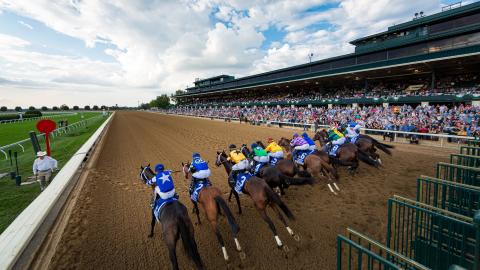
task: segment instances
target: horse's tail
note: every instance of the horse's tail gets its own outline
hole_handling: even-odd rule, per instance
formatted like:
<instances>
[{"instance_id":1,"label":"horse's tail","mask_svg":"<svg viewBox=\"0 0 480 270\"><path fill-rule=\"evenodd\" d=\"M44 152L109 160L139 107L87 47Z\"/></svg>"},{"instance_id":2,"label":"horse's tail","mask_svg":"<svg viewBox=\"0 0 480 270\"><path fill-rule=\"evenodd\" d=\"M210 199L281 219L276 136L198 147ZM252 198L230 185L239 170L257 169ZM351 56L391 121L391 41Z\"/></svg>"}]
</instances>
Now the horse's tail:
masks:
<instances>
[{"instance_id":1,"label":"horse's tail","mask_svg":"<svg viewBox=\"0 0 480 270\"><path fill-rule=\"evenodd\" d=\"M222 197L219 195L220 196L216 196L214 199L218 205L222 208L225 215L226 216L232 232L234 235L236 237L240 229L230 209Z\"/></svg>"},{"instance_id":2,"label":"horse's tail","mask_svg":"<svg viewBox=\"0 0 480 270\"><path fill-rule=\"evenodd\" d=\"M264 188L267 198L274 203L280 207L281 209L290 220L294 220L295 218L293 214L290 210L281 199L278 194L276 194L267 184Z\"/></svg>"},{"instance_id":3,"label":"horse's tail","mask_svg":"<svg viewBox=\"0 0 480 270\"><path fill-rule=\"evenodd\" d=\"M391 149L395 147L387 144L385 144L380 142L375 139L372 138L372 141L375 147L379 148L380 150L389 155L392 155Z\"/></svg>"},{"instance_id":4,"label":"horse's tail","mask_svg":"<svg viewBox=\"0 0 480 270\"><path fill-rule=\"evenodd\" d=\"M185 252L189 258L193 261L197 269L203 269L203 263L199 254L196 242L194 236L193 232L193 227L190 220L188 216L187 210L184 208L177 217L177 224L181 237L183 245ZM190 225L192 230L190 230L189 225Z\"/></svg>"},{"instance_id":5,"label":"horse's tail","mask_svg":"<svg viewBox=\"0 0 480 270\"><path fill-rule=\"evenodd\" d=\"M280 173L279 176L280 178L285 184L290 185L305 185L307 184L312 185L315 183L315 179L310 177L297 177L299 178L290 177L284 174Z\"/></svg>"},{"instance_id":6,"label":"horse's tail","mask_svg":"<svg viewBox=\"0 0 480 270\"><path fill-rule=\"evenodd\" d=\"M365 151L358 149L358 159L363 162L371 166L378 167L380 164L369 156Z\"/></svg>"}]
</instances>

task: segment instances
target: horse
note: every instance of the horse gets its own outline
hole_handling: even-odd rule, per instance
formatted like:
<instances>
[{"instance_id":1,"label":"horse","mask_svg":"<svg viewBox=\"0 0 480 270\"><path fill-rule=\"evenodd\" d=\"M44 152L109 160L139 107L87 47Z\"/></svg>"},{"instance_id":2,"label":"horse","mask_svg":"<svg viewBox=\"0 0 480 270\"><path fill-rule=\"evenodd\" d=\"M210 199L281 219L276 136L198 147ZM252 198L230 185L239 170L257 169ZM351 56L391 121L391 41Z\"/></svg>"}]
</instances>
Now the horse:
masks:
<instances>
[{"instance_id":1,"label":"horse","mask_svg":"<svg viewBox=\"0 0 480 270\"><path fill-rule=\"evenodd\" d=\"M219 228L218 219L222 209L226 217L233 235L237 251L241 252L242 249L237 237L239 231L239 227L230 209L222 197L220 189L213 186L205 186L200 191L198 195L198 202L205 213L208 221L209 221L215 233L226 261L229 259L225 246L224 241ZM189 179L190 171L189 172L190 162L182 163L182 169L185 179ZM198 207L198 205L194 202L194 208L199 225L201 224Z\"/></svg>"},{"instance_id":2,"label":"horse","mask_svg":"<svg viewBox=\"0 0 480 270\"><path fill-rule=\"evenodd\" d=\"M259 172L258 176L266 181L269 186L273 189L278 188L280 189L280 194L283 195L285 194L284 189L291 185L305 185L307 184L312 185L315 183L315 179L308 177L302 177L296 178L284 174L280 171L278 167L269 165L268 163L262 167ZM246 145L242 145L241 151L245 156L249 157L251 153Z\"/></svg>"},{"instance_id":3,"label":"horse","mask_svg":"<svg viewBox=\"0 0 480 270\"><path fill-rule=\"evenodd\" d=\"M338 175L333 167L327 162L318 156L313 154L311 154L305 157L303 166L304 170L317 179L321 180L326 181L329 189L333 194L338 195L336 191L331 187L333 186L336 190L341 191L336 183L338 179ZM298 167L295 163L292 158L293 148L290 144L291 142L289 139L282 137L277 144L284 148L285 152L285 160L291 160L293 166ZM286 164L279 164L279 166L283 166Z\"/></svg>"},{"instance_id":4,"label":"horse","mask_svg":"<svg viewBox=\"0 0 480 270\"><path fill-rule=\"evenodd\" d=\"M391 155L392 154L390 149L394 147L387 144L381 143L375 139L367 135L360 134L358 138L355 142L355 145L361 150L369 154L371 158L375 160L380 164L382 164L379 154L375 152L377 152L376 148L380 149L380 150L389 155Z\"/></svg>"},{"instance_id":5,"label":"horse","mask_svg":"<svg viewBox=\"0 0 480 270\"><path fill-rule=\"evenodd\" d=\"M359 165L359 160L371 166L378 167L379 163L371 158L367 153L361 150L355 145L351 143L343 143L339 148L336 153L336 157L328 156L332 164L337 165L348 166L350 174L354 175ZM315 141L319 141L321 147L323 147L328 136L327 130L323 129L316 132L313 139Z\"/></svg>"},{"instance_id":6,"label":"horse","mask_svg":"<svg viewBox=\"0 0 480 270\"><path fill-rule=\"evenodd\" d=\"M278 235L276 228L272 221L267 214L266 211L267 206L270 206L273 211L277 213L278 217L284 225L287 231L295 240L299 241L300 239L288 225L287 222L278 208L280 208L290 221L295 219L293 214L285 203L281 199L268 185L263 179L252 175L246 182L242 192L250 196L256 209L262 218L268 225L274 236L274 238L278 248L282 248L286 249ZM228 160L228 157L225 151L217 151L216 164L217 167L224 166L227 175L231 174L233 164ZM239 198L237 202L239 209L241 209ZM234 193L238 199L238 194L235 190ZM233 190L234 186L230 186Z\"/></svg>"},{"instance_id":7,"label":"horse","mask_svg":"<svg viewBox=\"0 0 480 270\"><path fill-rule=\"evenodd\" d=\"M162 235L169 251L169 257L174 270L179 270L177 259L176 250L176 245L180 237L181 237L185 252L189 258L194 264L197 269L204 269L202 260L199 254L196 242L194 236L194 227L188 215L187 208L177 200L164 205L160 213L159 221L162 225ZM155 176L149 165L145 167L141 166L140 168L141 172L140 175L144 183ZM154 229L156 222L156 218L154 212L154 208L152 208L151 232L147 237L152 238L154 235Z\"/></svg>"}]
</instances>

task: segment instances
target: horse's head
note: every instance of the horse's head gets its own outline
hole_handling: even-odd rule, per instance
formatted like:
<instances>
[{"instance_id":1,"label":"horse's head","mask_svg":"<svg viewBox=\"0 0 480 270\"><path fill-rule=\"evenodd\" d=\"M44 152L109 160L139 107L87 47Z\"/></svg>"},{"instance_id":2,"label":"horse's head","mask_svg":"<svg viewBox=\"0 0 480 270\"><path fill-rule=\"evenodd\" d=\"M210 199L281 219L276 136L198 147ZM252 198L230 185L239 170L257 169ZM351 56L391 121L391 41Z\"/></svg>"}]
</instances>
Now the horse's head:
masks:
<instances>
[{"instance_id":1,"label":"horse's head","mask_svg":"<svg viewBox=\"0 0 480 270\"><path fill-rule=\"evenodd\" d=\"M181 165L182 163L182 171L184 175L185 179L188 179L190 172L189 167L190 169L191 163L189 162L183 163L182 161Z\"/></svg>"},{"instance_id":2,"label":"horse's head","mask_svg":"<svg viewBox=\"0 0 480 270\"><path fill-rule=\"evenodd\" d=\"M249 156L250 152L250 151L247 145L246 144L242 144L241 151L245 156Z\"/></svg>"},{"instance_id":3,"label":"horse's head","mask_svg":"<svg viewBox=\"0 0 480 270\"><path fill-rule=\"evenodd\" d=\"M145 183L150 179L154 177L155 175L153 171L151 170L150 165L151 164L149 164L144 167L145 166L140 166L140 179Z\"/></svg>"},{"instance_id":4,"label":"horse's head","mask_svg":"<svg viewBox=\"0 0 480 270\"><path fill-rule=\"evenodd\" d=\"M227 157L228 157L224 150L220 151L222 152L218 151L215 153L217 153L215 165L218 167L225 163L226 161L227 163Z\"/></svg>"},{"instance_id":5,"label":"horse's head","mask_svg":"<svg viewBox=\"0 0 480 270\"><path fill-rule=\"evenodd\" d=\"M281 137L281 138L278 143L278 145L283 147L286 148L290 146L290 142L292 141L284 137Z\"/></svg>"},{"instance_id":6,"label":"horse's head","mask_svg":"<svg viewBox=\"0 0 480 270\"><path fill-rule=\"evenodd\" d=\"M323 145L325 143L327 136L328 138L328 133L326 129L322 129L318 131L315 134L313 139L314 141L317 140L319 141L320 145Z\"/></svg>"}]
</instances>

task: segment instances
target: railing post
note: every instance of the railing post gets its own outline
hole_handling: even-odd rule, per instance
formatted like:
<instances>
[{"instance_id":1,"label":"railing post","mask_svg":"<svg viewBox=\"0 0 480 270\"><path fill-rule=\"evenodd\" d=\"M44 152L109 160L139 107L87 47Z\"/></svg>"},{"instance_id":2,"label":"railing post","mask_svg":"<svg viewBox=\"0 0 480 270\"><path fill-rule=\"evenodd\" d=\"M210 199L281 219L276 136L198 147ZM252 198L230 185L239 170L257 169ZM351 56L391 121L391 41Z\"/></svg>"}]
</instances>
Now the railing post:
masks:
<instances>
[{"instance_id":1,"label":"railing post","mask_svg":"<svg viewBox=\"0 0 480 270\"><path fill-rule=\"evenodd\" d=\"M476 230L476 245L475 250L474 265L474 269L480 269L480 210L477 210L474 215L474 217L473 219Z\"/></svg>"}]
</instances>

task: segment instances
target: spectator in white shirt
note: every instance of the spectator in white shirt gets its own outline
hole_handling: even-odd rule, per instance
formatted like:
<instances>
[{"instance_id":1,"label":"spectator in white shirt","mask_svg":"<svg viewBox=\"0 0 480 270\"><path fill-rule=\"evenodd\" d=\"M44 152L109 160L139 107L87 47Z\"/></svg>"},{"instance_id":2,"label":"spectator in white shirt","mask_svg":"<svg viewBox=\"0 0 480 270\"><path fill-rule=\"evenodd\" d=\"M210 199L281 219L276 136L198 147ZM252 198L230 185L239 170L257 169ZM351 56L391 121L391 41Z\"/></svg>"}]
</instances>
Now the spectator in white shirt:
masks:
<instances>
[{"instance_id":1,"label":"spectator in white shirt","mask_svg":"<svg viewBox=\"0 0 480 270\"><path fill-rule=\"evenodd\" d=\"M47 156L45 151L41 151L37 152L37 160L36 158L33 164L33 172L37 179L39 178L40 182L40 186L42 191L47 187L50 182L51 174L53 170L57 169L57 160L54 159L48 156Z\"/></svg>"}]
</instances>

